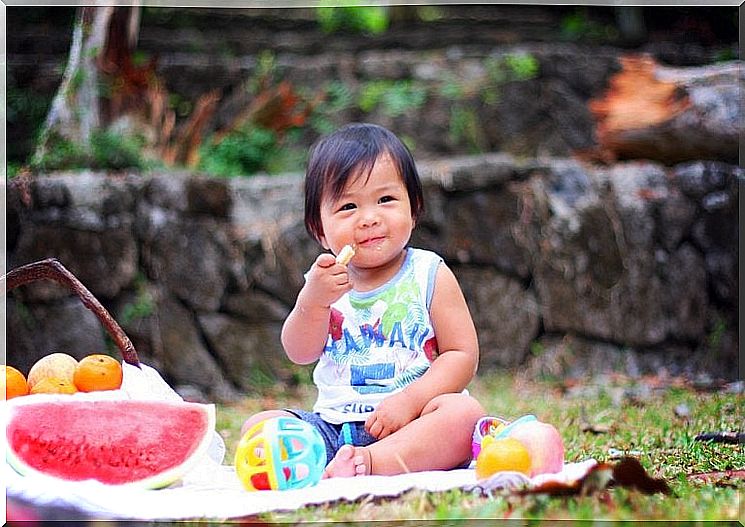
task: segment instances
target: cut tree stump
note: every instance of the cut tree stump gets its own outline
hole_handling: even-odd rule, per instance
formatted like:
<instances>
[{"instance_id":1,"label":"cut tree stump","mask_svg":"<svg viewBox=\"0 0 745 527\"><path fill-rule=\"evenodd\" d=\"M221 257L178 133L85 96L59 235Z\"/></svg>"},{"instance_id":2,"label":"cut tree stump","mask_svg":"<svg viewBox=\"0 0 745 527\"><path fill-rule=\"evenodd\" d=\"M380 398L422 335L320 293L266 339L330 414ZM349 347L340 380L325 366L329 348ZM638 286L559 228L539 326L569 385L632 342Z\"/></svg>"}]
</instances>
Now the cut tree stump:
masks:
<instances>
[{"instance_id":1,"label":"cut tree stump","mask_svg":"<svg viewBox=\"0 0 745 527\"><path fill-rule=\"evenodd\" d=\"M670 164L692 160L719 160L737 163L738 159L739 136L743 131L743 98L745 91L743 63L738 61L688 68L674 68L661 65L646 55L630 55L620 59L622 70L611 78L606 92L599 98L590 101L589 108L597 120L596 135L597 147L585 152L578 152L579 156L609 163L618 160L643 158Z\"/></svg>"}]
</instances>

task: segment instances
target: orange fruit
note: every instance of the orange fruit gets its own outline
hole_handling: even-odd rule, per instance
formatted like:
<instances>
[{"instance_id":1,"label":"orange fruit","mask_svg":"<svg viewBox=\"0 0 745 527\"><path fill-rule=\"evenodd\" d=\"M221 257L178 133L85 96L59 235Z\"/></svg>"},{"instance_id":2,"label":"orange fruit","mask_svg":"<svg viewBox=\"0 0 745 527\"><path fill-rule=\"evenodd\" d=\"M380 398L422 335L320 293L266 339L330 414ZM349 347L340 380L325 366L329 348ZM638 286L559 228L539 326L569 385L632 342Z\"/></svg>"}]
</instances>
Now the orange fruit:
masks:
<instances>
[{"instance_id":1,"label":"orange fruit","mask_svg":"<svg viewBox=\"0 0 745 527\"><path fill-rule=\"evenodd\" d=\"M53 353L40 358L31 368L27 378L27 382L30 390L34 387L36 383L45 378L53 378L66 381L72 384L75 370L78 361L70 355L63 353Z\"/></svg>"},{"instance_id":2,"label":"orange fruit","mask_svg":"<svg viewBox=\"0 0 745 527\"><path fill-rule=\"evenodd\" d=\"M121 364L115 359L107 355L99 354L94 354L85 357L79 362L74 373L74 383L78 390L85 392L109 390L114 390L120 388L122 381L123 374Z\"/></svg>"},{"instance_id":3,"label":"orange fruit","mask_svg":"<svg viewBox=\"0 0 745 527\"><path fill-rule=\"evenodd\" d=\"M483 479L491 476L497 472L504 471L511 471L520 472L527 475L530 473L531 465L530 455L526 447L518 440L510 437L501 439L495 439L491 436L485 436L482 442L482 447L476 461L476 475L478 479Z\"/></svg>"},{"instance_id":4,"label":"orange fruit","mask_svg":"<svg viewBox=\"0 0 745 527\"><path fill-rule=\"evenodd\" d=\"M72 394L77 392L75 385L65 379L62 379L50 377L45 377L37 382L30 390L30 394L38 394L42 393L49 394Z\"/></svg>"},{"instance_id":5,"label":"orange fruit","mask_svg":"<svg viewBox=\"0 0 745 527\"><path fill-rule=\"evenodd\" d=\"M12 366L0 365L0 366L4 371L4 375L0 375L0 382L3 384L2 389L6 396L6 400L15 397L29 394L29 390L25 376L18 370Z\"/></svg>"}]
</instances>

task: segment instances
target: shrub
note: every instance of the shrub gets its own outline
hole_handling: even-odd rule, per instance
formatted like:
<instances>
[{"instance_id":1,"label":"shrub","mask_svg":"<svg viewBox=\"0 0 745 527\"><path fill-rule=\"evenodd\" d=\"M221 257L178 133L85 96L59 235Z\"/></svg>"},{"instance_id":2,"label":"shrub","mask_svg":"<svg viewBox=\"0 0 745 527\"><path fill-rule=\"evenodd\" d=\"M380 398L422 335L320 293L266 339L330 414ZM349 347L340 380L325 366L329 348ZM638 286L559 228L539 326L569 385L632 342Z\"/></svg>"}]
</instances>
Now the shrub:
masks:
<instances>
[{"instance_id":1,"label":"shrub","mask_svg":"<svg viewBox=\"0 0 745 527\"><path fill-rule=\"evenodd\" d=\"M363 112L369 112L379 107L384 114L390 117L396 117L404 114L409 110L421 107L427 99L427 89L409 80L377 80L366 83L361 87L357 104Z\"/></svg>"},{"instance_id":2,"label":"shrub","mask_svg":"<svg viewBox=\"0 0 745 527\"><path fill-rule=\"evenodd\" d=\"M229 177L252 174L266 169L270 158L278 153L277 138L274 132L255 125L249 125L235 130L221 140L218 144L206 143L200 148L200 159L198 168L214 175Z\"/></svg>"},{"instance_id":3,"label":"shrub","mask_svg":"<svg viewBox=\"0 0 745 527\"><path fill-rule=\"evenodd\" d=\"M348 31L354 33L378 34L386 31L389 24L388 12L384 6L351 6L339 7L339 0L324 0L316 9L316 16L319 24L324 32L329 33L340 31Z\"/></svg>"},{"instance_id":4,"label":"shrub","mask_svg":"<svg viewBox=\"0 0 745 527\"><path fill-rule=\"evenodd\" d=\"M126 135L104 130L92 132L89 148L85 149L82 145L69 140L58 135L51 136L48 141L48 146L42 158L31 163L31 168L42 171L82 169L86 168L108 170L120 170L128 168L146 169L150 164L144 159L142 152L144 142L141 137Z\"/></svg>"}]
</instances>

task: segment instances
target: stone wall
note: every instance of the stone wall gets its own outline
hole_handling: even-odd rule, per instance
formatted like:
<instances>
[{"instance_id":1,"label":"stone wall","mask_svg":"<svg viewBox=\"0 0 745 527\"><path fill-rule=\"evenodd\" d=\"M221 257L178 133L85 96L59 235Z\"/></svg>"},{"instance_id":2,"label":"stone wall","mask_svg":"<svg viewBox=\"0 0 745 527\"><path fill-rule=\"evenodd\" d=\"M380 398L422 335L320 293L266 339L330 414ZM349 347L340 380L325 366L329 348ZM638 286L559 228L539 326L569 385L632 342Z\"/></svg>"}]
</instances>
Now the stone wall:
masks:
<instances>
[{"instance_id":1,"label":"stone wall","mask_svg":"<svg viewBox=\"0 0 745 527\"><path fill-rule=\"evenodd\" d=\"M665 369L672 374L700 374L730 378L737 376L738 234L738 184L743 169L722 163L697 161L668 167L650 162L630 162L608 166L586 165L564 158L518 160L504 153L419 163L428 207L415 232L412 244L440 252L458 276L475 320L481 348L480 376L500 368L518 368L539 376L588 375L613 370L635 375ZM8 268L55 256L103 302L133 341L142 361L157 367L171 384L190 397L228 400L275 382L292 383L309 379L311 368L294 366L285 359L279 341L280 328L302 283L302 276L321 248L307 236L302 223L302 176L298 174L240 179L217 179L179 172L152 174L57 173L13 182L6 188ZM26 371L39 356L61 350L78 357L106 350L115 354L96 318L70 292L51 282L40 282L10 291L7 304L7 361Z\"/></svg>"}]
</instances>

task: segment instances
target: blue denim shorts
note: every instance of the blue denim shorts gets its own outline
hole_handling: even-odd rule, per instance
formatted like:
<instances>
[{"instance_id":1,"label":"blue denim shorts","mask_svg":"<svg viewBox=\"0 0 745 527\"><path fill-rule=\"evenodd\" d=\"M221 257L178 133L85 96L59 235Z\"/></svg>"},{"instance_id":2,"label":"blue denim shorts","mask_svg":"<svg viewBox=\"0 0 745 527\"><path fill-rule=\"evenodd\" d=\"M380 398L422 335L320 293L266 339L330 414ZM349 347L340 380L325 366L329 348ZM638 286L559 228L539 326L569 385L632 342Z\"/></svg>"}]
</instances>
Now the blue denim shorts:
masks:
<instances>
[{"instance_id":1,"label":"blue denim shorts","mask_svg":"<svg viewBox=\"0 0 745 527\"><path fill-rule=\"evenodd\" d=\"M377 441L377 439L368 433L364 427L364 422L360 421L341 424L336 424L330 423L322 419L318 413L303 410L301 409L283 409L315 427L320 433L324 440L326 449L327 460L327 464L332 460L341 446L347 443L357 446L366 446Z\"/></svg>"}]
</instances>

